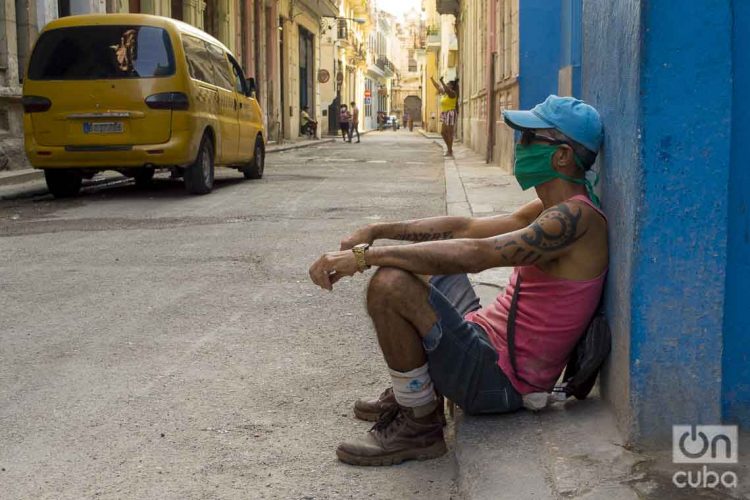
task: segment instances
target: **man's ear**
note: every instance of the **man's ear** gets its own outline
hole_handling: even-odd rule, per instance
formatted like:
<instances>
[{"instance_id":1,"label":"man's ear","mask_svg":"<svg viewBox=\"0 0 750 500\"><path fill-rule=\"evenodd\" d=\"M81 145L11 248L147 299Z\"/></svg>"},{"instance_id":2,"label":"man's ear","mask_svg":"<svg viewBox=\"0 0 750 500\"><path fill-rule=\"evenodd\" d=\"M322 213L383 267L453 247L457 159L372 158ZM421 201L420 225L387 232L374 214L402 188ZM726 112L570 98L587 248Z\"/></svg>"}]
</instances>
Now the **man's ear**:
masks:
<instances>
[{"instance_id":1,"label":"man's ear","mask_svg":"<svg viewBox=\"0 0 750 500\"><path fill-rule=\"evenodd\" d=\"M575 172L577 168L575 161L573 149L568 144L562 144L553 155L552 162L553 167L558 171L569 175Z\"/></svg>"}]
</instances>

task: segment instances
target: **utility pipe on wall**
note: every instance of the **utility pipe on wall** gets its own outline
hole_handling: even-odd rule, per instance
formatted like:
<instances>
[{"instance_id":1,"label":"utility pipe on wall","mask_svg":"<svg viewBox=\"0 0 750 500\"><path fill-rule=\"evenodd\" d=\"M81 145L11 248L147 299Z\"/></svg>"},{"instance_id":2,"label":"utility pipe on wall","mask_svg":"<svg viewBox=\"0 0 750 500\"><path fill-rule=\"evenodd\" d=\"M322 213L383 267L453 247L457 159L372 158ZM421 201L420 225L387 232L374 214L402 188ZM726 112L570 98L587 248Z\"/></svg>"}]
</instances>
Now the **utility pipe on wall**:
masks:
<instances>
[{"instance_id":1,"label":"utility pipe on wall","mask_svg":"<svg viewBox=\"0 0 750 500\"><path fill-rule=\"evenodd\" d=\"M488 69L486 79L487 119L487 138L486 163L490 163L493 158L493 154L495 134L495 114L496 102L494 84L495 80L496 48L496 20L497 2L500 0L490 0L487 2L488 30L486 56L486 68Z\"/></svg>"}]
</instances>

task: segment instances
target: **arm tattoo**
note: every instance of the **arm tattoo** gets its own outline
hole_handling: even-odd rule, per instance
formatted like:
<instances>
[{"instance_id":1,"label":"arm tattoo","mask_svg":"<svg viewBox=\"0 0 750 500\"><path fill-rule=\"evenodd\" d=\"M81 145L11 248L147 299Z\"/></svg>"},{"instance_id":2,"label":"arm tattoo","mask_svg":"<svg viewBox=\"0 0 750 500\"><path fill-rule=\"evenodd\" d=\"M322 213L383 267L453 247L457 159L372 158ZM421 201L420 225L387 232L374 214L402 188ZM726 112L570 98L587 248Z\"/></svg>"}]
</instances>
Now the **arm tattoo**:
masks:
<instances>
[{"instance_id":1,"label":"arm tattoo","mask_svg":"<svg viewBox=\"0 0 750 500\"><path fill-rule=\"evenodd\" d=\"M395 235L394 239L407 241L418 242L433 241L449 239L453 238L453 231L441 232L406 232L405 230Z\"/></svg>"},{"instance_id":2,"label":"arm tattoo","mask_svg":"<svg viewBox=\"0 0 750 500\"><path fill-rule=\"evenodd\" d=\"M578 225L582 216L582 211L578 208L576 214L572 212L569 206L561 204L542 213L528 228L532 234L522 234L519 241L515 239L504 243L498 242L495 248L503 253L505 257L522 265L530 265L542 258L543 254L560 250L569 247L586 233L587 229L578 234ZM559 226L559 230L551 233L549 228L542 227L546 223L552 222Z\"/></svg>"}]
</instances>

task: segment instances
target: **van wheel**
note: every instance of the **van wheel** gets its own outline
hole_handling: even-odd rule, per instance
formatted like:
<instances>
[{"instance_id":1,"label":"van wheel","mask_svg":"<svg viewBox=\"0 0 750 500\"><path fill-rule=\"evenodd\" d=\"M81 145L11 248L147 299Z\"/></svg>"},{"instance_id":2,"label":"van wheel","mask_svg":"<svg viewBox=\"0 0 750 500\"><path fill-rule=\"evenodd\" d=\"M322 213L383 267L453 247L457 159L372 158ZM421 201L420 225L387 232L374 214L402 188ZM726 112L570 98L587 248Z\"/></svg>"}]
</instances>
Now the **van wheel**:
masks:
<instances>
[{"instance_id":1,"label":"van wheel","mask_svg":"<svg viewBox=\"0 0 750 500\"><path fill-rule=\"evenodd\" d=\"M258 137L256 140L253 159L243 167L243 172L245 179L259 179L263 176L265 161L265 153L264 144L262 138Z\"/></svg>"},{"instance_id":2,"label":"van wheel","mask_svg":"<svg viewBox=\"0 0 750 500\"><path fill-rule=\"evenodd\" d=\"M82 184L82 176L80 172L74 169L44 169L46 183L49 190L55 198L63 198L76 196L79 192Z\"/></svg>"},{"instance_id":3,"label":"van wheel","mask_svg":"<svg viewBox=\"0 0 750 500\"><path fill-rule=\"evenodd\" d=\"M204 134L196 160L193 164L186 168L184 172L184 182L187 192L193 194L207 194L212 190L214 179L214 154L212 140Z\"/></svg>"},{"instance_id":4,"label":"van wheel","mask_svg":"<svg viewBox=\"0 0 750 500\"><path fill-rule=\"evenodd\" d=\"M141 168L136 171L133 177L134 177L136 187L140 188L144 188L150 186L154 176L155 170L152 168L145 167L147 168Z\"/></svg>"}]
</instances>

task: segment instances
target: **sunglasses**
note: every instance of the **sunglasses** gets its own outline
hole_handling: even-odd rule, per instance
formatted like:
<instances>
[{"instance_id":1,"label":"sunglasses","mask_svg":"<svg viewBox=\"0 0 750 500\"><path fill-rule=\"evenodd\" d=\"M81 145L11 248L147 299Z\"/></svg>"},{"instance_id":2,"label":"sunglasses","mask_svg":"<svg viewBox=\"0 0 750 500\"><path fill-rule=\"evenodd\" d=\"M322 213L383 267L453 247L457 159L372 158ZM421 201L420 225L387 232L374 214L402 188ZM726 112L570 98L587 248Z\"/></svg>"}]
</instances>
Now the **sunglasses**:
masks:
<instances>
[{"instance_id":1,"label":"sunglasses","mask_svg":"<svg viewBox=\"0 0 750 500\"><path fill-rule=\"evenodd\" d=\"M547 143L551 145L558 145L565 144L572 147L570 143L564 140L555 139L551 137L540 134L530 130L526 130L522 132L521 137L519 144L523 146L527 146L534 142L543 142Z\"/></svg>"}]
</instances>

